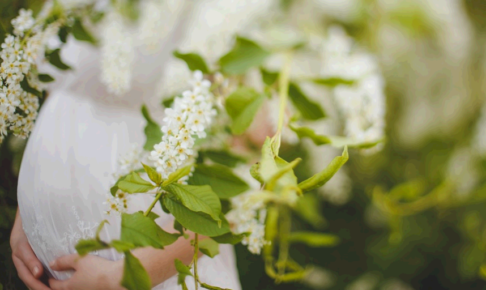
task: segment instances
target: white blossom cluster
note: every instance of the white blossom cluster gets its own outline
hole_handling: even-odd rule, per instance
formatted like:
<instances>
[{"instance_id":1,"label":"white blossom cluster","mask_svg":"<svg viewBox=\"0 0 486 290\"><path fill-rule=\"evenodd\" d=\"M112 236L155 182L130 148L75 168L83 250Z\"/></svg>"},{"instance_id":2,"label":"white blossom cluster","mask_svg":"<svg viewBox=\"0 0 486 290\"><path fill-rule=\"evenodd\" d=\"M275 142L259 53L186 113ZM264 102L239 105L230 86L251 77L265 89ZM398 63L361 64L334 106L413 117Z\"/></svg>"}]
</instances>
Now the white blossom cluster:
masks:
<instances>
[{"instance_id":1,"label":"white blossom cluster","mask_svg":"<svg viewBox=\"0 0 486 290\"><path fill-rule=\"evenodd\" d=\"M36 25L32 15L32 11L21 9L18 17L12 20L12 24L14 29L14 35L7 35L1 47L0 56L1 60L0 71L0 143L10 130L17 136L26 138L32 130L39 106L39 102L37 97L23 90L21 86L21 83L26 77L30 86L38 90L42 90L43 88L36 75L31 72L31 68L36 65L36 61L43 52L47 40L57 33L59 27L59 23L52 23L44 29L41 25Z\"/></svg>"},{"instance_id":2,"label":"white blossom cluster","mask_svg":"<svg viewBox=\"0 0 486 290\"><path fill-rule=\"evenodd\" d=\"M131 85L132 71L132 65L135 56L132 36L129 32L127 27L124 22L123 16L114 11L108 13L103 21L101 28L101 80L107 87L109 92L117 95L121 95L129 90Z\"/></svg>"},{"instance_id":3,"label":"white blossom cluster","mask_svg":"<svg viewBox=\"0 0 486 290\"><path fill-rule=\"evenodd\" d=\"M171 108L165 109L165 116L161 129L164 134L160 143L155 145L150 157L154 161L156 169L161 174L163 178L168 178L168 176L186 163L195 155L193 148L196 136L203 139L206 135L205 129L209 127L216 112L213 108L214 104L214 97L209 90L211 84L208 80L204 80L202 72L196 71L193 78L190 82L192 90L183 92L181 97L176 97Z\"/></svg>"},{"instance_id":4,"label":"white blossom cluster","mask_svg":"<svg viewBox=\"0 0 486 290\"><path fill-rule=\"evenodd\" d=\"M365 52L357 51L353 47L352 39L346 35L342 28L338 27L330 27L328 38L324 46L323 53L323 59L324 65L322 69L322 76L329 78L338 78L346 80L353 81L354 85L339 85L334 90L334 96L335 102L340 112L345 120L345 134L354 141L362 143L375 142L381 140L384 136L385 120L385 108L384 81L378 69L377 63L373 57Z\"/></svg>"},{"instance_id":5,"label":"white blossom cluster","mask_svg":"<svg viewBox=\"0 0 486 290\"><path fill-rule=\"evenodd\" d=\"M264 200L258 197L258 191L251 191L235 197L231 200L232 210L225 215L232 227L233 232L237 234L248 233L251 234L242 240L242 244L248 246L249 251L254 254L260 254L262 247L269 242L265 240L265 227L266 209Z\"/></svg>"}]
</instances>

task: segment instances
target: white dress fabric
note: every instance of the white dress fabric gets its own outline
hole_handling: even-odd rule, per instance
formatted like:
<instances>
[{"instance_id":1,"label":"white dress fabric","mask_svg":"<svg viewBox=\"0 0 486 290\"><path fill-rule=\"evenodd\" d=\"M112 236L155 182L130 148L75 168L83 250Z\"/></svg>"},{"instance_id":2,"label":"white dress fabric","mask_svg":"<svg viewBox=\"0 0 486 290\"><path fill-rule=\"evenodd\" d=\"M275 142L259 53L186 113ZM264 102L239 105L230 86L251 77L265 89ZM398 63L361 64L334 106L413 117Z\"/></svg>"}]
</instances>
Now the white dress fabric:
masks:
<instances>
[{"instance_id":1,"label":"white dress fabric","mask_svg":"<svg viewBox=\"0 0 486 290\"><path fill-rule=\"evenodd\" d=\"M76 253L74 246L80 238L92 238L100 221L108 218L109 224L105 226L100 236L105 242L120 236L120 217L115 215L108 216L103 213L108 208L103 204L113 183L113 175L117 170L117 159L131 150L133 143L142 145L145 141L143 133L145 122L140 112L141 103L147 103L154 116L161 122L160 114L156 112L160 107L160 91L166 92L171 79L175 81L174 75L180 75L180 64L170 60L171 52L181 45L188 51L203 47L201 32L208 33L212 29L216 35L223 32L232 33L243 27L243 23L250 23L257 13L264 13L261 1L188 1L172 0L167 2L166 10L173 13L169 28L164 28L167 33L160 39L157 53L147 54L138 48L133 68L133 79L131 89L122 96L111 96L100 81L99 50L87 44L69 40L62 54L64 60L75 68L72 72L49 72L55 75L57 81L50 89L50 95L42 108L24 153L19 178L18 199L23 228L34 251L50 276L59 279L68 279L73 273L52 271L48 266L50 262L64 255ZM220 254L212 259L204 255L199 262L199 275L205 283L235 290L240 289L233 248L228 245L220 245ZM149 195L138 195L131 198L129 204L131 212L147 209L153 198ZM160 217L156 221L162 226L172 223L173 219L157 206L153 209ZM122 259L121 255L111 249L94 253L109 260ZM153 289L180 289L175 276ZM197 36L199 42L191 44L191 38ZM215 24L206 18L218 18ZM194 288L193 283L188 283L189 290ZM166 80L159 81L164 74ZM160 89L160 82L166 86Z\"/></svg>"}]
</instances>

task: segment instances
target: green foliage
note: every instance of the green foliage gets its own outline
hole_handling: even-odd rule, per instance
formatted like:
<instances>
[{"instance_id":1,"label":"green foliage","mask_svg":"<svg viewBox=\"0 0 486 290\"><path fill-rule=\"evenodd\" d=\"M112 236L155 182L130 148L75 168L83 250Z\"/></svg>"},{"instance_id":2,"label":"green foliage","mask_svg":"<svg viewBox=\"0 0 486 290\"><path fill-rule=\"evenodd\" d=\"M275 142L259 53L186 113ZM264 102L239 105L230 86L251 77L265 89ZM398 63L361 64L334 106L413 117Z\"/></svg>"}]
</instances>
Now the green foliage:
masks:
<instances>
[{"instance_id":1,"label":"green foliage","mask_svg":"<svg viewBox=\"0 0 486 290\"><path fill-rule=\"evenodd\" d=\"M229 232L225 234L220 236L217 236L210 238L217 242L221 244L230 244L235 245L239 243L243 240L244 236L245 237L249 235L246 233L236 235L231 232Z\"/></svg>"},{"instance_id":2,"label":"green foliage","mask_svg":"<svg viewBox=\"0 0 486 290\"><path fill-rule=\"evenodd\" d=\"M113 248L120 253L125 253L123 252L129 251L137 247L135 245L131 243L118 240L112 240L109 245L109 246Z\"/></svg>"},{"instance_id":3,"label":"green foliage","mask_svg":"<svg viewBox=\"0 0 486 290\"><path fill-rule=\"evenodd\" d=\"M148 274L138 259L132 255L130 251L126 251L125 253L123 277L121 284L124 287L129 290L151 290L151 282L150 278Z\"/></svg>"},{"instance_id":4,"label":"green foliage","mask_svg":"<svg viewBox=\"0 0 486 290\"><path fill-rule=\"evenodd\" d=\"M331 143L331 139L328 137L321 135L316 134L311 128L305 127L297 127L290 125L289 124L289 128L295 132L300 139L307 138L311 139L315 145L319 146L320 145Z\"/></svg>"},{"instance_id":5,"label":"green foliage","mask_svg":"<svg viewBox=\"0 0 486 290\"><path fill-rule=\"evenodd\" d=\"M97 41L93 36L84 26L81 19L79 18L75 18L73 26L71 30L72 34L77 40L82 41L88 42L92 44L96 44L98 42Z\"/></svg>"},{"instance_id":6,"label":"green foliage","mask_svg":"<svg viewBox=\"0 0 486 290\"><path fill-rule=\"evenodd\" d=\"M304 119L311 120L318 120L326 117L325 113L319 104L310 100L302 91L298 85L294 83L290 83L288 93L290 99L294 105L299 111Z\"/></svg>"},{"instance_id":7,"label":"green foliage","mask_svg":"<svg viewBox=\"0 0 486 290\"><path fill-rule=\"evenodd\" d=\"M222 72L228 74L243 74L251 68L260 66L264 61L270 54L270 53L262 48L257 44L251 40L240 37L236 37L236 42L232 50L222 57L221 57L219 61L220 67Z\"/></svg>"},{"instance_id":8,"label":"green foliage","mask_svg":"<svg viewBox=\"0 0 486 290\"><path fill-rule=\"evenodd\" d=\"M156 185L160 185L161 181L162 183L162 178L160 174L153 168L147 165L142 163L144 169L151 181L153 181Z\"/></svg>"},{"instance_id":9,"label":"green foliage","mask_svg":"<svg viewBox=\"0 0 486 290\"><path fill-rule=\"evenodd\" d=\"M138 173L134 172L131 172L131 173L117 183L117 187L124 192L131 193L143 193L156 188L153 184L140 177Z\"/></svg>"},{"instance_id":10,"label":"green foliage","mask_svg":"<svg viewBox=\"0 0 486 290\"><path fill-rule=\"evenodd\" d=\"M174 261L176 269L178 273L178 285L185 285L185 278L188 276L193 276L191 272L190 271L190 267L187 266L178 259L174 259L176 260Z\"/></svg>"},{"instance_id":11,"label":"green foliage","mask_svg":"<svg viewBox=\"0 0 486 290\"><path fill-rule=\"evenodd\" d=\"M46 83L53 82L55 79L51 76L48 74L39 74L38 77L40 81Z\"/></svg>"},{"instance_id":12,"label":"green foliage","mask_svg":"<svg viewBox=\"0 0 486 290\"><path fill-rule=\"evenodd\" d=\"M188 68L192 71L200 70L202 73L207 74L210 72L208 67L204 59L198 54L194 53L190 53L184 54L174 50L173 55L176 57L182 60L187 64Z\"/></svg>"},{"instance_id":13,"label":"green foliage","mask_svg":"<svg viewBox=\"0 0 486 290\"><path fill-rule=\"evenodd\" d=\"M93 251L95 251L109 248L109 245L97 239L82 239L80 240L79 240L75 247L76 250L80 256L84 256Z\"/></svg>"},{"instance_id":14,"label":"green foliage","mask_svg":"<svg viewBox=\"0 0 486 290\"><path fill-rule=\"evenodd\" d=\"M178 169L169 175L168 179L163 182L162 185L164 187L176 182L181 178L187 175L191 172L192 166L193 165L189 165Z\"/></svg>"},{"instance_id":15,"label":"green foliage","mask_svg":"<svg viewBox=\"0 0 486 290\"><path fill-rule=\"evenodd\" d=\"M42 92L39 91L30 86L29 82L28 81L26 75L23 80L20 83L21 88L25 91L36 96L40 98L44 97L43 96Z\"/></svg>"},{"instance_id":16,"label":"green foliage","mask_svg":"<svg viewBox=\"0 0 486 290\"><path fill-rule=\"evenodd\" d=\"M59 48L54 50L45 52L45 56L49 63L61 70L71 70L72 68L68 65L63 62L61 58L60 53L61 50Z\"/></svg>"},{"instance_id":17,"label":"green foliage","mask_svg":"<svg viewBox=\"0 0 486 290\"><path fill-rule=\"evenodd\" d=\"M245 161L245 159L227 150L206 150L202 151L198 151L200 157L201 156L204 158L208 158L214 162L230 167L234 167L239 163L241 163Z\"/></svg>"},{"instance_id":18,"label":"green foliage","mask_svg":"<svg viewBox=\"0 0 486 290\"><path fill-rule=\"evenodd\" d=\"M211 239L205 239L199 241L199 250L206 255L212 258L219 254L219 244L215 241Z\"/></svg>"},{"instance_id":19,"label":"green foliage","mask_svg":"<svg viewBox=\"0 0 486 290\"><path fill-rule=\"evenodd\" d=\"M133 214L122 213L121 232L121 242L130 243L138 247L143 247L150 246L154 248L161 249L165 246L172 244L178 239L179 235L175 234L170 234L161 229L152 218L144 216L140 211Z\"/></svg>"},{"instance_id":20,"label":"green foliage","mask_svg":"<svg viewBox=\"0 0 486 290\"><path fill-rule=\"evenodd\" d=\"M322 186L334 176L334 175L347 161L349 157L347 147L345 147L342 156L335 157L328 166L324 170L305 180L298 184L299 188L303 191L309 191L318 188Z\"/></svg>"},{"instance_id":21,"label":"green foliage","mask_svg":"<svg viewBox=\"0 0 486 290\"><path fill-rule=\"evenodd\" d=\"M249 190L249 186L241 179L237 176L233 174L230 168L218 164L210 165L198 164L193 174L189 180L189 184L196 185L209 185L214 192L222 199L227 199Z\"/></svg>"},{"instance_id":22,"label":"green foliage","mask_svg":"<svg viewBox=\"0 0 486 290\"><path fill-rule=\"evenodd\" d=\"M246 130L251 124L266 97L265 95L257 92L254 89L246 87L240 87L234 92L226 99L225 107L228 114L232 118L232 123L230 127L232 132L238 135L243 134Z\"/></svg>"},{"instance_id":23,"label":"green foliage","mask_svg":"<svg viewBox=\"0 0 486 290\"><path fill-rule=\"evenodd\" d=\"M314 247L327 247L334 246L339 243L339 238L335 236L330 234L311 232L292 232L288 238L289 242L294 243L304 243L309 246Z\"/></svg>"},{"instance_id":24,"label":"green foliage","mask_svg":"<svg viewBox=\"0 0 486 290\"><path fill-rule=\"evenodd\" d=\"M219 199L217 195L212 191L211 187L207 185L201 186L197 186L177 184L171 184L165 188L167 191L175 195L178 200L186 207L190 210L194 212L201 212L207 214L212 217L216 221L221 222L221 219L219 217L221 213L221 204Z\"/></svg>"},{"instance_id":25,"label":"green foliage","mask_svg":"<svg viewBox=\"0 0 486 290\"><path fill-rule=\"evenodd\" d=\"M348 86L356 84L354 80L348 80L340 78L334 77L330 77L332 78L325 78L313 79L312 81L317 84L333 88L338 86L340 85L344 85Z\"/></svg>"},{"instance_id":26,"label":"green foliage","mask_svg":"<svg viewBox=\"0 0 486 290\"><path fill-rule=\"evenodd\" d=\"M279 75L278 72L270 72L263 68L260 68L260 74L261 72L263 82L268 86L272 86L277 80Z\"/></svg>"},{"instance_id":27,"label":"green foliage","mask_svg":"<svg viewBox=\"0 0 486 290\"><path fill-rule=\"evenodd\" d=\"M145 151L149 151L153 149L154 145L159 143L161 141L163 133L162 133L160 125L152 119L147 108L144 104L141 109L142 113L144 117L147 122L147 124L144 129L144 132L146 137L146 141L143 147Z\"/></svg>"}]
</instances>

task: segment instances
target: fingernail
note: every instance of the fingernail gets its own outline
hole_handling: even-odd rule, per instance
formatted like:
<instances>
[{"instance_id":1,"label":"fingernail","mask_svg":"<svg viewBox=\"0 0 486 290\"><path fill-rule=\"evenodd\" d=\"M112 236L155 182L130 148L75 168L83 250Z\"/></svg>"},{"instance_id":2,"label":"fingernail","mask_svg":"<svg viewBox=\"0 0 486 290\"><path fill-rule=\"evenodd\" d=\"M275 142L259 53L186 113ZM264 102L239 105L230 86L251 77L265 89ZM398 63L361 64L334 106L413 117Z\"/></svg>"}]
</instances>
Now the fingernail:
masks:
<instances>
[{"instance_id":1,"label":"fingernail","mask_svg":"<svg viewBox=\"0 0 486 290\"><path fill-rule=\"evenodd\" d=\"M52 268L54 268L56 265L56 261L55 260L51 262L50 262L49 266Z\"/></svg>"},{"instance_id":2,"label":"fingernail","mask_svg":"<svg viewBox=\"0 0 486 290\"><path fill-rule=\"evenodd\" d=\"M39 272L39 269L36 265L33 269L33 272L34 276L37 276Z\"/></svg>"}]
</instances>

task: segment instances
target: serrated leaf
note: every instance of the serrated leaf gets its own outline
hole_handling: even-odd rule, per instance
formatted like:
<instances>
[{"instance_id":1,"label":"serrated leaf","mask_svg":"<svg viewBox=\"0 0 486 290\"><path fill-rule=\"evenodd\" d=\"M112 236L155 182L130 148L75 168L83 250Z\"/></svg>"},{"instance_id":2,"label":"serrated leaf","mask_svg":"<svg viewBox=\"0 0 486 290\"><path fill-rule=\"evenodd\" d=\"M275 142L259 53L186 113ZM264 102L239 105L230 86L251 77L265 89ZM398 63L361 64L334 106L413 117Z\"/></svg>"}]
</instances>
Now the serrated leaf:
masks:
<instances>
[{"instance_id":1,"label":"serrated leaf","mask_svg":"<svg viewBox=\"0 0 486 290\"><path fill-rule=\"evenodd\" d=\"M182 204L190 210L196 212L201 212L209 215L216 221L222 221L219 217L221 213L221 204L219 199L217 195L212 191L211 187L207 185L201 186L197 186L177 184L171 184L163 189L173 194L180 200Z\"/></svg>"},{"instance_id":2,"label":"serrated leaf","mask_svg":"<svg viewBox=\"0 0 486 290\"><path fill-rule=\"evenodd\" d=\"M342 156L335 157L331 162L324 170L305 180L298 184L299 187L303 192L312 190L318 188L322 186L333 177L336 172L346 163L349 157L347 147L345 147Z\"/></svg>"},{"instance_id":3,"label":"serrated leaf","mask_svg":"<svg viewBox=\"0 0 486 290\"><path fill-rule=\"evenodd\" d=\"M270 54L270 53L262 48L257 44L251 40L240 37L237 37L235 44L231 51L227 53L227 54L220 58L219 62L222 72L229 74L242 74L246 72L249 68L260 66L263 62Z\"/></svg>"},{"instance_id":4,"label":"serrated leaf","mask_svg":"<svg viewBox=\"0 0 486 290\"><path fill-rule=\"evenodd\" d=\"M132 172L123 179L118 182L117 187L121 190L128 193L143 193L156 188L153 184L140 177L136 172Z\"/></svg>"},{"instance_id":5,"label":"serrated leaf","mask_svg":"<svg viewBox=\"0 0 486 290\"><path fill-rule=\"evenodd\" d=\"M168 179L163 182L162 185L164 187L176 182L181 178L190 174L192 167L192 165L189 165L178 169L174 172L169 175Z\"/></svg>"},{"instance_id":6,"label":"serrated leaf","mask_svg":"<svg viewBox=\"0 0 486 290\"><path fill-rule=\"evenodd\" d=\"M77 40L82 41L88 42L92 44L96 44L96 40L93 36L84 26L80 18L75 18L75 20L73 26L71 30L72 34Z\"/></svg>"},{"instance_id":7,"label":"serrated leaf","mask_svg":"<svg viewBox=\"0 0 486 290\"><path fill-rule=\"evenodd\" d=\"M263 82L268 86L270 86L274 84L277 81L279 74L278 72L270 72L263 68L260 68L260 70L262 77Z\"/></svg>"},{"instance_id":8,"label":"serrated leaf","mask_svg":"<svg viewBox=\"0 0 486 290\"><path fill-rule=\"evenodd\" d=\"M162 178L160 173L158 173L155 169L150 166L146 165L147 164L142 163L144 169L150 179L157 185L158 185L162 182Z\"/></svg>"},{"instance_id":9,"label":"serrated leaf","mask_svg":"<svg viewBox=\"0 0 486 290\"><path fill-rule=\"evenodd\" d=\"M21 88L26 92L36 96L40 98L42 98L43 94L35 88L31 87L28 81L26 76L25 75L23 79L20 83Z\"/></svg>"},{"instance_id":10,"label":"serrated leaf","mask_svg":"<svg viewBox=\"0 0 486 290\"><path fill-rule=\"evenodd\" d=\"M125 251L125 261L124 265L123 278L121 282L122 286L129 290L151 290L151 281L149 276L139 260L135 256L134 257L130 251Z\"/></svg>"},{"instance_id":11,"label":"serrated leaf","mask_svg":"<svg viewBox=\"0 0 486 290\"><path fill-rule=\"evenodd\" d=\"M219 244L215 241L211 239L205 239L199 241L199 250L204 254L212 258L219 254Z\"/></svg>"},{"instance_id":12,"label":"serrated leaf","mask_svg":"<svg viewBox=\"0 0 486 290\"><path fill-rule=\"evenodd\" d=\"M192 176L189 178L189 184L194 185L209 185L214 192L222 199L227 199L235 196L249 190L249 185L237 176L233 174L230 168L218 164L210 165L198 164Z\"/></svg>"},{"instance_id":13,"label":"serrated leaf","mask_svg":"<svg viewBox=\"0 0 486 290\"><path fill-rule=\"evenodd\" d=\"M175 259L174 261L176 269L178 273L178 285L185 283L185 278L188 276L193 276L190 270L190 267L187 266L178 259Z\"/></svg>"},{"instance_id":14,"label":"serrated leaf","mask_svg":"<svg viewBox=\"0 0 486 290\"><path fill-rule=\"evenodd\" d=\"M118 240L112 240L109 245L117 251L117 252L122 253L133 249L137 247L135 245L131 243Z\"/></svg>"},{"instance_id":15,"label":"serrated leaf","mask_svg":"<svg viewBox=\"0 0 486 290\"><path fill-rule=\"evenodd\" d=\"M312 81L317 84L333 88L340 85L345 85L349 86L354 84L356 82L353 80L348 80L340 78L335 77L331 77L329 78L325 78L313 79Z\"/></svg>"},{"instance_id":16,"label":"serrated leaf","mask_svg":"<svg viewBox=\"0 0 486 290\"><path fill-rule=\"evenodd\" d=\"M61 59L60 54L60 50L59 48L52 51L46 51L45 56L46 58L49 62L51 64L59 69L64 70L71 70L72 68L68 65L64 63Z\"/></svg>"},{"instance_id":17,"label":"serrated leaf","mask_svg":"<svg viewBox=\"0 0 486 290\"><path fill-rule=\"evenodd\" d=\"M209 74L209 70L207 65L205 61L199 54L193 53L186 53L186 54L178 52L179 51L174 51L173 54L176 57L182 60L186 63L188 67L191 71L195 71L198 70L205 74Z\"/></svg>"},{"instance_id":18,"label":"serrated leaf","mask_svg":"<svg viewBox=\"0 0 486 290\"><path fill-rule=\"evenodd\" d=\"M208 158L214 162L230 167L234 167L239 163L245 162L245 158L236 155L226 150L207 150L203 151L199 151L199 155L203 156L204 158Z\"/></svg>"},{"instance_id":19,"label":"serrated leaf","mask_svg":"<svg viewBox=\"0 0 486 290\"><path fill-rule=\"evenodd\" d=\"M326 116L323 110L319 104L310 100L302 91L298 85L294 83L289 83L289 89L288 94L290 99L294 105L299 111L304 119L311 120L318 120L323 118Z\"/></svg>"},{"instance_id":20,"label":"serrated leaf","mask_svg":"<svg viewBox=\"0 0 486 290\"><path fill-rule=\"evenodd\" d=\"M241 87L231 94L227 99L225 105L226 110L232 121L230 128L233 133L238 135L243 134L253 121L258 111L262 105L265 99L265 95L257 92L254 89L246 87Z\"/></svg>"},{"instance_id":21,"label":"serrated leaf","mask_svg":"<svg viewBox=\"0 0 486 290\"><path fill-rule=\"evenodd\" d=\"M109 246L105 243L97 239L88 239L90 240L84 239L80 239L77 243L75 247L76 250L80 256L84 256L91 252L95 251L109 248Z\"/></svg>"},{"instance_id":22,"label":"serrated leaf","mask_svg":"<svg viewBox=\"0 0 486 290\"><path fill-rule=\"evenodd\" d=\"M337 236L329 234L312 232L292 232L288 238L288 241L292 243L304 243L309 246L314 247L323 247L334 246L339 243L339 239Z\"/></svg>"},{"instance_id":23,"label":"serrated leaf","mask_svg":"<svg viewBox=\"0 0 486 290\"><path fill-rule=\"evenodd\" d=\"M217 236L210 238L217 242L221 244L230 244L235 245L239 243L243 240L244 237L248 236L248 233L236 234L232 234L234 233L230 232L220 236Z\"/></svg>"},{"instance_id":24,"label":"serrated leaf","mask_svg":"<svg viewBox=\"0 0 486 290\"><path fill-rule=\"evenodd\" d=\"M144 216L140 211L133 214L122 213L121 232L121 236L120 240L127 243L131 243L138 247L143 247L150 246L154 248L161 249L165 246L172 244L178 239L179 235L168 233L162 230L151 218Z\"/></svg>"},{"instance_id":25,"label":"serrated leaf","mask_svg":"<svg viewBox=\"0 0 486 290\"><path fill-rule=\"evenodd\" d=\"M144 145L144 150L149 151L153 150L154 145L160 143L162 138L163 133L162 133L160 125L152 119L147 108L144 104L141 109L142 113L144 117L147 122L147 124L144 129L144 132L146 137L146 141Z\"/></svg>"},{"instance_id":26,"label":"serrated leaf","mask_svg":"<svg viewBox=\"0 0 486 290\"><path fill-rule=\"evenodd\" d=\"M331 143L331 139L325 136L316 134L311 128L305 127L297 127L290 125L289 126L290 129L295 132L300 139L307 138L311 139L315 145L319 146L320 145L327 144Z\"/></svg>"},{"instance_id":27,"label":"serrated leaf","mask_svg":"<svg viewBox=\"0 0 486 290\"><path fill-rule=\"evenodd\" d=\"M55 79L51 76L48 74L38 74L39 81L46 83L53 82Z\"/></svg>"},{"instance_id":28,"label":"serrated leaf","mask_svg":"<svg viewBox=\"0 0 486 290\"><path fill-rule=\"evenodd\" d=\"M204 235L210 237L219 236L229 232L229 225L225 218L223 214L220 215L220 219L223 220L220 227L217 222L208 215L200 212L194 212L185 207L181 202L175 199L175 198L165 198L163 202L165 206L181 225L185 228L196 233Z\"/></svg>"}]
</instances>

